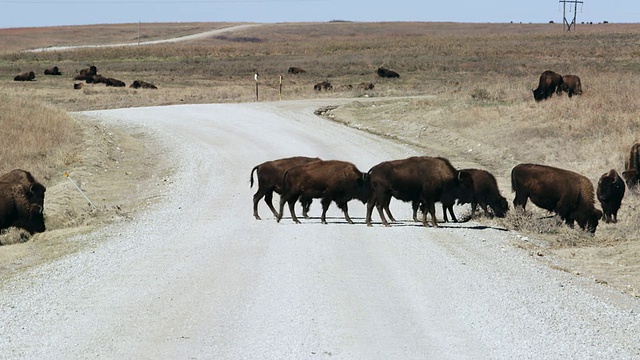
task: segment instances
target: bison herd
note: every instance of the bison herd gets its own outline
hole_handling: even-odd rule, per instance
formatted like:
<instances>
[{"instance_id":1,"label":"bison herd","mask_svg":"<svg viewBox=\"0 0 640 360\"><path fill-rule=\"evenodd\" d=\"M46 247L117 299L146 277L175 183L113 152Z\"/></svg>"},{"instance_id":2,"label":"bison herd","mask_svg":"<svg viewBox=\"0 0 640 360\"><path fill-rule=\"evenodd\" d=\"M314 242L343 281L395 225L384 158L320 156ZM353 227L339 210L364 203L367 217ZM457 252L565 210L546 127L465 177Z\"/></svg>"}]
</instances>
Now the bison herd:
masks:
<instances>
[{"instance_id":1,"label":"bison herd","mask_svg":"<svg viewBox=\"0 0 640 360\"><path fill-rule=\"evenodd\" d=\"M505 217L509 209L508 201L501 194L494 176L486 170L472 169L457 170L446 158L438 157L417 156L404 159L385 161L372 167L368 172L362 172L352 163L336 160L324 160L308 157L293 157L268 161L255 166L250 173L250 187L254 185L254 172L257 178L258 188L253 197L253 216L259 220L258 203L263 198L279 223L282 218L286 204L295 224L300 222L294 210L295 202L300 201L306 219L312 199L321 198L322 211L321 222L326 224L326 213L331 202L335 202L348 223L354 223L349 216L347 202L356 199L366 204L366 224L372 227L372 214L375 207L383 225L387 226L396 221L389 208L392 198L411 203L413 210L413 220L428 226L428 214L433 227L438 227L435 212L436 203L441 203L445 223L449 213L453 221L457 222L452 208L454 204L471 204L473 218L478 204L487 216ZM601 217L607 222L617 223L617 215L625 190L623 181L614 169L600 176L597 188L597 197L602 207L602 211L595 207L596 192L590 180L584 176L569 170L538 164L519 164L511 170L511 187L515 195L513 206L524 210L529 200L537 206L556 214L571 228L576 223L584 230L594 234ZM630 186L637 186L638 151L640 145L635 143L624 176ZM280 194L279 212L274 207L272 201L274 192ZM418 220L417 211L422 210L422 219Z\"/></svg>"},{"instance_id":2,"label":"bison herd","mask_svg":"<svg viewBox=\"0 0 640 360\"><path fill-rule=\"evenodd\" d=\"M110 77L106 77L99 74L96 66L90 66L90 67L82 69L73 77L73 81L83 81L89 84L104 84L108 87L124 87L127 85L124 81ZM135 89L157 89L157 86L148 82L140 80L133 81L129 87ZM14 81L34 81L36 77L34 71L30 71L19 74L14 77ZM57 66L53 66L44 70L44 75L64 75ZM73 89L77 90L82 89L83 83L73 83Z\"/></svg>"},{"instance_id":3,"label":"bison herd","mask_svg":"<svg viewBox=\"0 0 640 360\"><path fill-rule=\"evenodd\" d=\"M580 78L575 75L565 75L563 76L551 70L547 70L540 75L538 88L532 90L535 101L540 101L549 98L555 93L559 95L563 92L566 92L570 98L574 95L582 95L582 88Z\"/></svg>"},{"instance_id":4,"label":"bison herd","mask_svg":"<svg viewBox=\"0 0 640 360\"><path fill-rule=\"evenodd\" d=\"M44 207L44 200L46 188L40 183L27 171L19 169L15 169L8 173L0 176L0 230L15 227L25 230L31 234L45 231L45 225L43 213Z\"/></svg>"},{"instance_id":5,"label":"bison herd","mask_svg":"<svg viewBox=\"0 0 640 360\"><path fill-rule=\"evenodd\" d=\"M344 89L351 90L355 88L359 90L369 91L374 89L375 85L372 83L363 82L357 85L353 85L349 84L344 86ZM397 72L381 67L376 70L377 75L382 78L399 78L400 76ZM315 84L313 88L315 92L329 91L333 91L334 87L331 83L326 80ZM288 74L297 75L306 73L306 70L299 67L290 67L287 71Z\"/></svg>"}]
</instances>

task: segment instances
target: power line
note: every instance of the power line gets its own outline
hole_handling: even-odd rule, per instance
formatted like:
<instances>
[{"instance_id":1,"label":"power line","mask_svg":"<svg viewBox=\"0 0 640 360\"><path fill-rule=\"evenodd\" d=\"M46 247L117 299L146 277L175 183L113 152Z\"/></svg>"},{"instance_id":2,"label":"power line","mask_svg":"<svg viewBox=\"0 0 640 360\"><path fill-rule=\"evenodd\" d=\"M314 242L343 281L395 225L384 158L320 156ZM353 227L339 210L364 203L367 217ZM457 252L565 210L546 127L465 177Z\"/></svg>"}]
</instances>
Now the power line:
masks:
<instances>
[{"instance_id":1,"label":"power line","mask_svg":"<svg viewBox=\"0 0 640 360\"><path fill-rule=\"evenodd\" d=\"M583 1L575 0L561 0L558 2L563 3L563 31L565 28L567 32L571 31L572 25L575 29L577 14L577 4L583 4ZM574 14L573 19L571 23L569 23L566 17L566 7L567 3L574 4Z\"/></svg>"}]
</instances>

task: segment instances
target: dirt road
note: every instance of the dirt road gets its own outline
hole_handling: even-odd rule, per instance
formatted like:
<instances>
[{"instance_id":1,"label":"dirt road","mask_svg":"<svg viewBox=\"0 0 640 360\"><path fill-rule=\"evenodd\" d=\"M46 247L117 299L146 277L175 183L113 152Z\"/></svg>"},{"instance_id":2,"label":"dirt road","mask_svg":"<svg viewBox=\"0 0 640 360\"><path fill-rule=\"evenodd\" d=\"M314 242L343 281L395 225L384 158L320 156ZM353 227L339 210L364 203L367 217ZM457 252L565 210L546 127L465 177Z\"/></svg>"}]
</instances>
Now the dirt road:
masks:
<instances>
[{"instance_id":1,"label":"dirt road","mask_svg":"<svg viewBox=\"0 0 640 360\"><path fill-rule=\"evenodd\" d=\"M278 224L262 202L259 209L264 221L253 219L249 181L250 168L261 162L286 156L303 155L351 161L364 171L381 161L416 155L414 149L313 116L313 110L336 100L267 103L177 106L86 112L96 122L159 138L158 145L175 166L159 202L130 219L69 241L94 243L92 250L70 255L48 265L37 266L5 284L0 294L0 358L40 358L286 359L333 358L356 359L529 359L640 358L640 302L583 278L549 268L512 246L518 234L468 223L426 229L411 222L410 205L394 201L391 209L401 221L388 229L378 222L371 228L364 224L364 206L356 201L348 204L355 225L347 225L335 205L331 205L328 225L319 224L319 203L312 204L311 218L295 225L287 216Z\"/></svg>"}]
</instances>

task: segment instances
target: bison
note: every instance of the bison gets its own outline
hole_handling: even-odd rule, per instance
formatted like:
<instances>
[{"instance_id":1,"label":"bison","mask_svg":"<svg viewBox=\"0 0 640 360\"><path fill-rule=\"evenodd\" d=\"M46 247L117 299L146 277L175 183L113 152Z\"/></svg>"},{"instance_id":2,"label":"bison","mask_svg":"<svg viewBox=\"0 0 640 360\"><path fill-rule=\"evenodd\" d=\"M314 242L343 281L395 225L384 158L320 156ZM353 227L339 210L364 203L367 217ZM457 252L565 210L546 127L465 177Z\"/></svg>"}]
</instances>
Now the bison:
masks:
<instances>
[{"instance_id":1,"label":"bison","mask_svg":"<svg viewBox=\"0 0 640 360\"><path fill-rule=\"evenodd\" d=\"M15 76L14 79L14 81L33 81L35 78L35 73L32 71L28 71L30 72L25 72Z\"/></svg>"},{"instance_id":2,"label":"bison","mask_svg":"<svg viewBox=\"0 0 640 360\"><path fill-rule=\"evenodd\" d=\"M92 76L97 74L97 68L94 66L90 66L89 68L81 69L78 75L77 75L72 79L75 80L84 80L86 81L87 79L92 77Z\"/></svg>"},{"instance_id":3,"label":"bison","mask_svg":"<svg viewBox=\"0 0 640 360\"><path fill-rule=\"evenodd\" d=\"M532 90L535 101L540 101L548 98L552 96L554 92L559 94L562 89L563 79L561 75L553 71L547 70L540 75L538 88Z\"/></svg>"},{"instance_id":4,"label":"bison","mask_svg":"<svg viewBox=\"0 0 640 360\"><path fill-rule=\"evenodd\" d=\"M82 89L83 85L83 83L74 83L73 86L74 89L77 90Z\"/></svg>"},{"instance_id":5,"label":"bison","mask_svg":"<svg viewBox=\"0 0 640 360\"><path fill-rule=\"evenodd\" d=\"M602 216L602 212L594 207L595 198L593 185L589 179L584 176L574 172L549 166L533 164L519 164L512 169L511 176L512 190L516 193L513 201L514 207L520 207L525 208L529 197L536 206L555 213L572 228L575 220L583 230L595 233L599 220Z\"/></svg>"},{"instance_id":6,"label":"bison","mask_svg":"<svg viewBox=\"0 0 640 360\"><path fill-rule=\"evenodd\" d=\"M136 80L128 87L136 89L140 88L147 89L157 89L157 86L151 83L139 80Z\"/></svg>"},{"instance_id":7,"label":"bison","mask_svg":"<svg viewBox=\"0 0 640 360\"><path fill-rule=\"evenodd\" d=\"M423 225L427 226L427 211L431 216L433 226L438 227L435 215L435 203L442 200L443 194L451 194L456 193L458 188L462 191L472 189L472 180L470 174L456 170L447 159L439 157L430 157L422 156L383 162L371 168L368 172L371 190L370 197L367 202L366 224L371 227L371 217L374 207L376 207L384 225L390 226L383 213L384 209L391 220L395 221L388 208L392 197L407 202L412 202L415 210L419 204L423 210Z\"/></svg>"},{"instance_id":8,"label":"bison","mask_svg":"<svg viewBox=\"0 0 640 360\"><path fill-rule=\"evenodd\" d=\"M639 153L640 147L640 143L634 143L625 161L625 171L623 171L622 175L629 189L635 189L637 186L640 179L638 170L640 167L640 157Z\"/></svg>"},{"instance_id":9,"label":"bison","mask_svg":"<svg viewBox=\"0 0 640 360\"><path fill-rule=\"evenodd\" d=\"M561 90L568 93L568 97L570 98L574 95L581 95L582 91L581 82L579 77L575 75L565 75L561 77L563 81L561 86Z\"/></svg>"},{"instance_id":10,"label":"bison","mask_svg":"<svg viewBox=\"0 0 640 360\"><path fill-rule=\"evenodd\" d=\"M38 205L43 208L44 206L44 199L46 188L34 178L30 172L22 169L15 169L1 176L0 177L0 182L14 183L22 186L25 195L29 201Z\"/></svg>"},{"instance_id":11,"label":"bison","mask_svg":"<svg viewBox=\"0 0 640 360\"><path fill-rule=\"evenodd\" d=\"M303 69L298 67L291 67L288 69L288 73L291 74L298 74L305 73L307 72Z\"/></svg>"},{"instance_id":12,"label":"bison","mask_svg":"<svg viewBox=\"0 0 640 360\"><path fill-rule=\"evenodd\" d=\"M276 218L278 217L278 213L272 204L273 192L281 194L284 179L284 175L287 170L296 166L307 164L316 161L320 161L319 158L304 157L300 156L268 161L255 166L252 170L250 176L250 187L253 187L254 181L253 175L255 171L257 175L258 189L253 197L253 214L257 221L261 219L258 213L258 203L264 196L264 200ZM307 217L307 213L310 203L303 203L303 216Z\"/></svg>"},{"instance_id":13,"label":"bison","mask_svg":"<svg viewBox=\"0 0 640 360\"><path fill-rule=\"evenodd\" d=\"M107 87L125 87L126 85L123 81L113 78L106 78L106 79L105 83Z\"/></svg>"},{"instance_id":14,"label":"bison","mask_svg":"<svg viewBox=\"0 0 640 360\"><path fill-rule=\"evenodd\" d=\"M57 66L53 66L53 67L48 68L44 70L44 75L62 75L62 74Z\"/></svg>"},{"instance_id":15,"label":"bison","mask_svg":"<svg viewBox=\"0 0 640 360\"><path fill-rule=\"evenodd\" d=\"M475 217L475 212L478 205L484 210L485 216L492 216L488 208L490 207L494 215L501 218L505 217L506 213L509 209L508 202L500 193L495 177L488 171L477 169L463 169L459 171L469 174L472 178L473 188L470 194L466 188L456 188L452 194L445 194L442 201L444 217L445 222L448 221L447 214L447 209L453 220L457 222L453 210L453 202L457 198L459 206L470 202L472 211L471 217Z\"/></svg>"},{"instance_id":16,"label":"bison","mask_svg":"<svg viewBox=\"0 0 640 360\"><path fill-rule=\"evenodd\" d=\"M314 85L314 90L319 92L320 91L324 90L327 91L333 90L333 87L330 82L324 81Z\"/></svg>"},{"instance_id":17,"label":"bison","mask_svg":"<svg viewBox=\"0 0 640 360\"><path fill-rule=\"evenodd\" d=\"M107 78L101 75L97 74L92 74L94 75L88 75L86 78L86 83L101 84L99 83L107 84Z\"/></svg>"},{"instance_id":18,"label":"bison","mask_svg":"<svg viewBox=\"0 0 640 360\"><path fill-rule=\"evenodd\" d=\"M373 83L363 83L365 82L358 84L358 89L365 90L373 90L375 86Z\"/></svg>"},{"instance_id":19,"label":"bison","mask_svg":"<svg viewBox=\"0 0 640 360\"><path fill-rule=\"evenodd\" d=\"M365 203L369 196L369 188L368 173L363 173L353 164L345 161L333 160L325 161L321 160L291 168L285 172L283 189L281 193L279 214L277 218L278 223L281 220L285 203L288 204L292 219L296 223L300 223L295 214L294 209L295 202L299 199L306 201L315 198L321 198L322 209L321 222L326 225L326 213L332 201L343 211L345 219L348 223L353 224L352 220L349 216L347 202L355 198Z\"/></svg>"},{"instance_id":20,"label":"bison","mask_svg":"<svg viewBox=\"0 0 640 360\"><path fill-rule=\"evenodd\" d=\"M625 192L625 185L622 179L614 169L612 169L607 173L603 174L598 181L597 192L597 196L602 208L604 221L608 223L617 223L617 213L620 208Z\"/></svg>"},{"instance_id":21,"label":"bison","mask_svg":"<svg viewBox=\"0 0 640 360\"><path fill-rule=\"evenodd\" d=\"M381 67L377 69L377 73L379 77L388 78L399 78L400 76L397 72Z\"/></svg>"},{"instance_id":22,"label":"bison","mask_svg":"<svg viewBox=\"0 0 640 360\"><path fill-rule=\"evenodd\" d=\"M34 179L32 175L27 171L16 169L0 177L0 229L5 229L11 227L16 227L21 228L27 231L31 234L45 231L44 217L43 213L46 188Z\"/></svg>"}]
</instances>

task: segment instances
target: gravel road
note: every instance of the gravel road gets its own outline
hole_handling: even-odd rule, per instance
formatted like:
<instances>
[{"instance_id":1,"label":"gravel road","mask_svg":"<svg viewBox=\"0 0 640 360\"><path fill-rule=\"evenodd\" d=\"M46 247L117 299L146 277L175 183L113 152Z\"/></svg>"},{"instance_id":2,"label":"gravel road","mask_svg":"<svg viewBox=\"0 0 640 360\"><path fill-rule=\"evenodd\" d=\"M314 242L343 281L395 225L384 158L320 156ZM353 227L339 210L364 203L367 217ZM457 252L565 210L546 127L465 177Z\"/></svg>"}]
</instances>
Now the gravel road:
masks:
<instances>
[{"instance_id":1,"label":"gravel road","mask_svg":"<svg viewBox=\"0 0 640 360\"><path fill-rule=\"evenodd\" d=\"M393 201L391 209L400 221L387 229L378 222L369 228L364 223L365 206L358 202L349 203L354 225L347 224L333 203L325 226L319 222L320 203L312 204L311 217L295 225L287 216L278 224L264 203L259 204L263 221L253 219L249 175L252 167L266 160L299 155L351 161L364 171L382 161L416 155L414 149L316 117L312 111L335 100L265 103L175 106L86 112L94 121L152 135L176 167L159 201L130 220L69 240L94 244L88 251L65 257L53 263L29 269L22 278L9 281L0 290L0 358L15 359L304 359L323 358L368 359L640 359L640 301L583 278L545 266L516 246L518 234L471 222L426 229L411 222L411 205Z\"/></svg>"}]
</instances>

